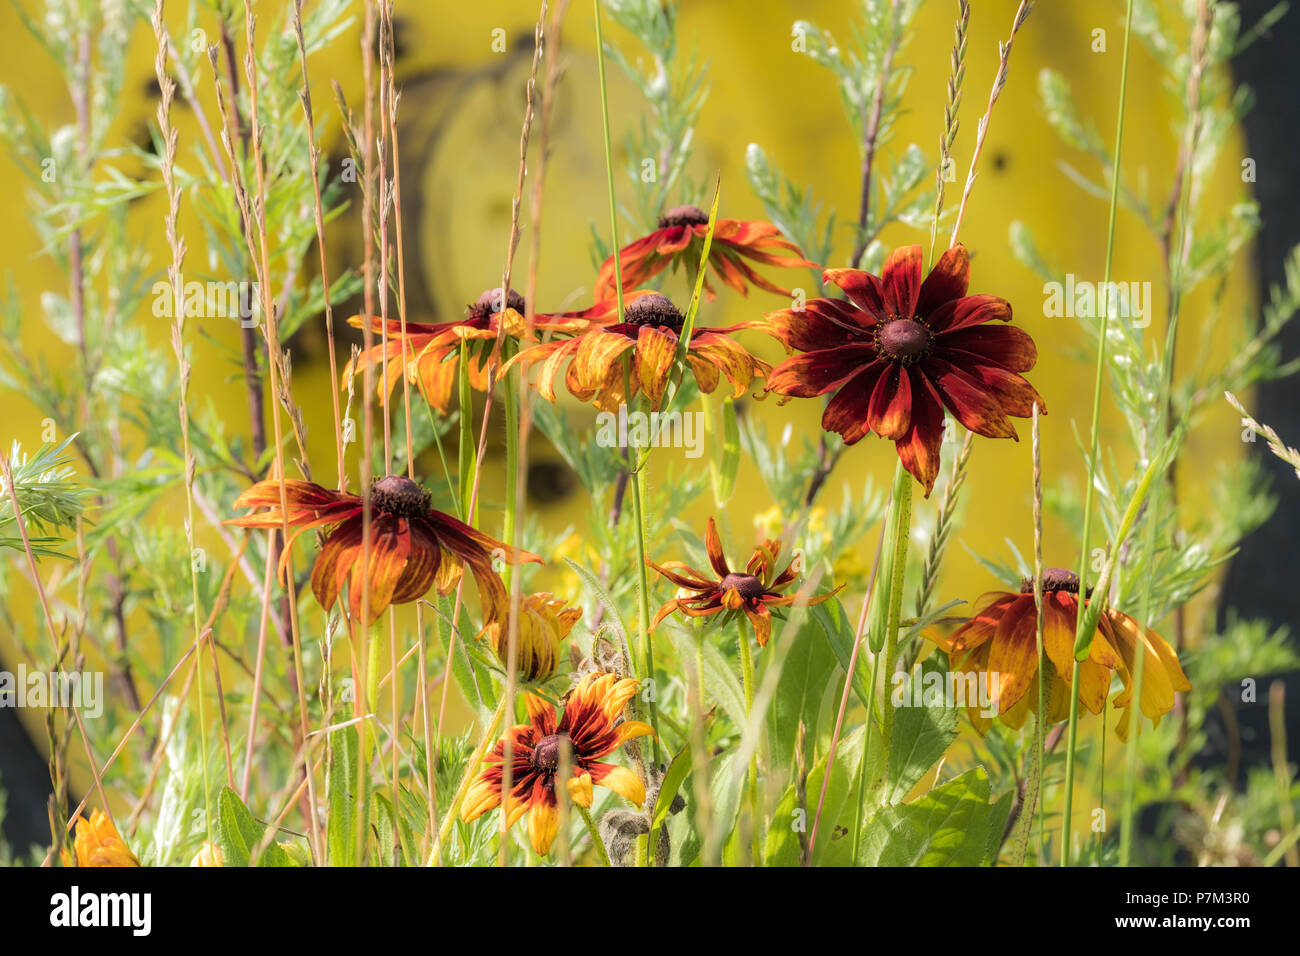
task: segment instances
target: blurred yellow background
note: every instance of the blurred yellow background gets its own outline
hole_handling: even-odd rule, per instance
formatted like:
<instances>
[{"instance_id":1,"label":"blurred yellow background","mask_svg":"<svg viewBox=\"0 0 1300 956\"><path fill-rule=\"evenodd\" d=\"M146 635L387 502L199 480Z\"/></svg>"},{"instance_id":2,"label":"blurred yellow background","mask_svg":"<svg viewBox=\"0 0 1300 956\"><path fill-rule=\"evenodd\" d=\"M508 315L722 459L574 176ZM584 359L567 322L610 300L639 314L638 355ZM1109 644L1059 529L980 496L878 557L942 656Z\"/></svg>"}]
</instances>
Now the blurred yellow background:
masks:
<instances>
[{"instance_id":1,"label":"blurred yellow background","mask_svg":"<svg viewBox=\"0 0 1300 956\"><path fill-rule=\"evenodd\" d=\"M1092 164L1063 147L1042 116L1036 77L1044 65L1062 71L1108 145L1112 142L1122 40L1122 4L1111 0L1086 4L1039 3L1015 43L1008 84L996 108L961 237L973 251L972 291L1004 295L1039 346L1039 364L1029 377L1046 399L1043 458L1048 475L1084 475L1071 424L1087 432L1092 366L1070 356L1089 345L1073 319L1044 317L1042 283L1011 256L1007 226L1025 220L1052 261L1080 277L1101 280L1108 206L1067 182L1057 165L1063 158L1098 178ZM501 276L517 165L519 129L537 5L525 2L399 3L402 140L417 161L402 168L418 242L406 258L439 319L452 318ZM848 0L684 0L678 45L707 59L710 93L699 123L691 174L699 182L721 173L721 216L766 218L744 175L745 147L755 141L795 183L808 184L847 223L856 217L860 183L859 157L831 74L791 49L791 23L806 18L847 41L856 5ZM543 218L538 305L543 311L586 304L593 276L589 224L608 231L591 5L580 0L570 9L562 42L567 71L557 102ZM978 441L973 455L962 523L949 552L938 599L973 598L995 584L960 545L1013 562L1004 537L1031 554L1030 449L1026 422L1019 441ZM883 154L886 162L914 142L936 159L956 3L931 0L922 9L902 60L913 67L905 112ZM1124 167L1131 182L1150 182L1153 197L1168 194L1176 152L1169 96L1149 55L1135 42L1129 82ZM23 180L8 156L2 156L10 223L0 238L0 255L34 321L25 324L23 346L59 365L59 344L36 319L42 291L64 281L40 248L23 206ZM958 202L975 134L1016 5L1014 0L975 3L956 156L959 181L948 185L948 205ZM71 123L74 114L58 72L7 6L0 7L0 79L46 123ZM294 365L294 392L307 413L311 456L322 476L334 472L328 372L314 327ZM317 113L332 156L342 151L329 81L338 78L353 105L360 101L359 4L356 21L343 38L311 61ZM1239 454L1234 415L1225 409L1194 434L1184 454L1204 466L1184 470L1180 499L1188 509L1208 507L1202 482L1210 464ZM117 134L137 140L152 116L153 40L145 23L134 32ZM229 410L228 429L247 433L245 396L237 367L207 354L196 337L191 395ZM1156 291L1154 331L1163 324L1158 247L1131 215L1120 213L1113 278L1151 282ZM885 487L896 461L892 444L870 437L847 451L822 500L837 507L845 481L856 492L869 472ZM161 225L166 200L156 194L136 204L132 214L139 255L160 270L168 258ZM816 441L821 402L748 403L774 441L787 421ZM751 463L745 462L730 510L735 549L749 543L750 516L770 506ZM754 289L746 300L725 289L700 317L707 325L730 325L784 305L780 299ZM1236 134L1206 194L1209 218L1247 196L1237 170L1242 141ZM41 416L19 396L9 394L2 444L40 445ZM643 104L623 76L611 70L612 116L616 145L641 115ZM548 528L585 527L591 506L578 489L540 512ZM359 263L360 242L351 215L332 227L331 270ZM1204 303L1196 296L1184 304L1183 369L1200 348ZM1255 289L1246 254L1226 296L1230 320L1241 314ZM1047 563L1076 563L1073 530L1048 526ZM207 259L194 216L181 219L193 262ZM896 224L882 236L886 245L928 241L928 236ZM197 138L192 117L178 112L182 164ZM205 60L190 53L205 101L211 105L212 77ZM263 32L279 21L287 4L258 3ZM237 349L238 327L227 321L203 330ZM156 344L166 344L169 320L140 315ZM637 41L606 21L607 34L635 58ZM773 361L781 352L755 333L745 341ZM833 265L847 264L852 238L840 232ZM1092 53L1093 29L1107 30L1107 52ZM1102 441L1122 436L1123 422L1108 417ZM341 358L361 333L341 326ZM490 48L496 27L509 37L505 54ZM686 520L702 527L708 508L702 501ZM681 276L668 280L668 292L685 299ZM7 635L0 635L0 657L14 654ZM629 199L633 183L620 177L619 194ZM527 235L516 271L521 288ZM486 488L487 500L500 497L500 483ZM180 7L168 14L180 36Z\"/></svg>"}]
</instances>

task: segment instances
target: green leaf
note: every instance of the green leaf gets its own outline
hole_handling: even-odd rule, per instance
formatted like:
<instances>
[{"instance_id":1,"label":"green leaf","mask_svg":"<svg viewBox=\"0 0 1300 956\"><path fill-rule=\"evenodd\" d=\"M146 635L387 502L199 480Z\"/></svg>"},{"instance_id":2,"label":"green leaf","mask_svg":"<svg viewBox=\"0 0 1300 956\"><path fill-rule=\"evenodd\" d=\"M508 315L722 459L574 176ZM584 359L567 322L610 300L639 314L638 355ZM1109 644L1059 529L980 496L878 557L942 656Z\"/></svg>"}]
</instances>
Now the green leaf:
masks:
<instances>
[{"instance_id":1,"label":"green leaf","mask_svg":"<svg viewBox=\"0 0 1300 956\"><path fill-rule=\"evenodd\" d=\"M958 720L956 708L947 705L945 693L947 669L942 662L932 657L923 662L918 675L908 675L908 680L896 689L891 684L891 702L895 707L893 736L884 801L887 805L900 803L942 756L957 735ZM918 677L922 706L914 706ZM939 691L936 702L932 689L936 686Z\"/></svg>"},{"instance_id":2,"label":"green leaf","mask_svg":"<svg viewBox=\"0 0 1300 956\"><path fill-rule=\"evenodd\" d=\"M327 823L327 843L328 863L332 866L358 866L356 851L356 829L358 800L355 791L358 773L359 736L354 725L331 732L329 759L327 774L327 796L329 813Z\"/></svg>"},{"instance_id":3,"label":"green leaf","mask_svg":"<svg viewBox=\"0 0 1300 956\"><path fill-rule=\"evenodd\" d=\"M714 497L716 505L720 508L728 502L734 492L740 457L740 445L738 421L733 400L729 397L722 402L723 440L722 458L720 464L715 463L712 472Z\"/></svg>"},{"instance_id":4,"label":"green leaf","mask_svg":"<svg viewBox=\"0 0 1300 956\"><path fill-rule=\"evenodd\" d=\"M809 608L810 615L820 626L827 642L843 670L847 673L851 657L855 631L837 597ZM860 655L855 670L853 685L856 695L864 707L870 707L870 696L868 692L869 668L864 656Z\"/></svg>"},{"instance_id":5,"label":"green leaf","mask_svg":"<svg viewBox=\"0 0 1300 956\"><path fill-rule=\"evenodd\" d=\"M595 601L605 609L605 618L614 629L621 647L626 650L629 646L627 630L617 604L601 582L598 576L584 566L568 558L564 558L565 563L579 576Z\"/></svg>"},{"instance_id":6,"label":"green leaf","mask_svg":"<svg viewBox=\"0 0 1300 956\"><path fill-rule=\"evenodd\" d=\"M740 806L746 768L744 764L734 761L734 754L727 754L711 765L712 775L709 788L712 813L702 820L695 815L700 808L695 804L691 804L689 812L693 826L679 847L673 851L678 854L678 865L686 866L694 862L704 849L704 832L709 828L715 828L720 850L725 854L729 838L735 829Z\"/></svg>"},{"instance_id":7,"label":"green leaf","mask_svg":"<svg viewBox=\"0 0 1300 956\"><path fill-rule=\"evenodd\" d=\"M228 787L223 787L219 795L217 826L215 832L216 841L223 852L225 866L231 867L246 867L250 865L252 854L258 850L265 838L267 827L256 820L234 791ZM258 858L258 865L265 867L290 867L295 865L288 853L272 841Z\"/></svg>"},{"instance_id":8,"label":"green leaf","mask_svg":"<svg viewBox=\"0 0 1300 956\"><path fill-rule=\"evenodd\" d=\"M705 642L702 649L703 663L703 671L702 676L705 688L732 721L736 728L743 729L746 723L746 713L743 690L734 669L718 649L711 644Z\"/></svg>"},{"instance_id":9,"label":"green leaf","mask_svg":"<svg viewBox=\"0 0 1300 956\"><path fill-rule=\"evenodd\" d=\"M852 866L851 828L855 821L854 792L862 754L863 728L859 727L840 741L823 807L812 861L815 866ZM811 837L826 770L826 758L822 757L814 766L808 776L805 789L807 806L798 806L798 793L792 785L772 813L764 850L765 866L799 866L801 860L803 841ZM880 746L877 734L874 746Z\"/></svg>"},{"instance_id":10,"label":"green leaf","mask_svg":"<svg viewBox=\"0 0 1300 956\"><path fill-rule=\"evenodd\" d=\"M792 765L800 724L807 728L809 742L818 738L822 705L829 684L834 681L837 686L842 686L841 670L827 642L818 638L817 632L822 626L815 620L807 616L784 657L777 686L766 715L770 758L775 767L784 768Z\"/></svg>"},{"instance_id":11,"label":"green leaf","mask_svg":"<svg viewBox=\"0 0 1300 956\"><path fill-rule=\"evenodd\" d=\"M688 743L673 757L663 778L653 811L649 846L657 846L658 832L667 818L674 799L692 769L692 758Z\"/></svg>"},{"instance_id":12,"label":"green leaf","mask_svg":"<svg viewBox=\"0 0 1300 956\"><path fill-rule=\"evenodd\" d=\"M858 863L864 866L986 866L992 864L1010 806L1009 793L993 804L989 803L990 785L984 769L977 767L936 788L914 803L884 808L871 816L865 827Z\"/></svg>"}]
</instances>

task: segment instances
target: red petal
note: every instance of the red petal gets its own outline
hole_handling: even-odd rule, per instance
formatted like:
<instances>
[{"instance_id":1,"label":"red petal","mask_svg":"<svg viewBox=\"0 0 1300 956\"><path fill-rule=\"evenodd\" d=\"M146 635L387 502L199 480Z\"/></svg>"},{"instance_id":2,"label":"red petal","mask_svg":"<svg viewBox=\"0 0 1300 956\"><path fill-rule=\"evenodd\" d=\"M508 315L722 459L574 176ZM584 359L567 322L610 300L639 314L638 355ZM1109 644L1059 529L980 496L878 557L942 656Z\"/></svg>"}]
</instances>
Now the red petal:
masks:
<instances>
[{"instance_id":1,"label":"red petal","mask_svg":"<svg viewBox=\"0 0 1300 956\"><path fill-rule=\"evenodd\" d=\"M1009 326L986 326L980 325L945 334L936 344L945 349L958 349L975 354L986 362L993 362L1015 372L1023 372L1032 369L1036 362L1037 350L1032 338L1020 328Z\"/></svg>"},{"instance_id":2,"label":"red petal","mask_svg":"<svg viewBox=\"0 0 1300 956\"><path fill-rule=\"evenodd\" d=\"M1040 414L1046 414L1045 402L1034 387L1021 376L998 365L987 364L978 356L964 351L944 349L935 353L936 358L941 356L959 366L980 383L985 390L995 395L1004 413L1016 417L1031 417L1033 403L1038 403Z\"/></svg>"},{"instance_id":3,"label":"red petal","mask_svg":"<svg viewBox=\"0 0 1300 956\"><path fill-rule=\"evenodd\" d=\"M924 317L930 315L940 306L952 300L959 299L966 295L969 277L969 258L965 246L960 243L945 251L938 262L921 285L917 306L917 315Z\"/></svg>"},{"instance_id":4,"label":"red petal","mask_svg":"<svg viewBox=\"0 0 1300 956\"><path fill-rule=\"evenodd\" d=\"M906 368L897 363L891 363L889 367L880 377L871 395L867 414L869 427L882 437L897 440L905 437L910 423L912 392L911 376Z\"/></svg>"},{"instance_id":5,"label":"red petal","mask_svg":"<svg viewBox=\"0 0 1300 956\"><path fill-rule=\"evenodd\" d=\"M895 249L888 258L882 270L881 284L883 291L883 302L886 314L907 318L917 315L917 304L922 278L923 256L920 244Z\"/></svg>"},{"instance_id":6,"label":"red petal","mask_svg":"<svg viewBox=\"0 0 1300 956\"><path fill-rule=\"evenodd\" d=\"M878 379L886 367L886 363L878 360L865 368L847 382L827 405L822 418L822 429L839 433L846 443L854 444L869 432L868 420L868 407L871 395Z\"/></svg>"},{"instance_id":7,"label":"red petal","mask_svg":"<svg viewBox=\"0 0 1300 956\"><path fill-rule=\"evenodd\" d=\"M944 359L933 356L924 364L924 374L931 378L944 402L961 424L971 431L989 438L1017 438L1016 431L1005 415L995 395L984 389L978 381Z\"/></svg>"},{"instance_id":8,"label":"red petal","mask_svg":"<svg viewBox=\"0 0 1300 956\"><path fill-rule=\"evenodd\" d=\"M1011 305L1005 299L990 295L975 295L961 298L939 304L929 316L927 322L932 332L937 335L950 332L995 320L1010 321L1012 317Z\"/></svg>"},{"instance_id":9,"label":"red petal","mask_svg":"<svg viewBox=\"0 0 1300 956\"><path fill-rule=\"evenodd\" d=\"M809 352L789 358L776 367L768 377L766 388L779 394L801 397L812 397L834 390L876 359L873 347L853 345Z\"/></svg>"},{"instance_id":10,"label":"red petal","mask_svg":"<svg viewBox=\"0 0 1300 956\"><path fill-rule=\"evenodd\" d=\"M714 519L709 517L706 532L706 549L712 568L721 577L731 574L721 544Z\"/></svg>"},{"instance_id":11,"label":"red petal","mask_svg":"<svg viewBox=\"0 0 1300 956\"><path fill-rule=\"evenodd\" d=\"M823 281L833 283L843 290L856 305L867 313L876 321L884 321L887 315L884 292L880 280L870 273L855 269L828 269L823 272Z\"/></svg>"},{"instance_id":12,"label":"red petal","mask_svg":"<svg viewBox=\"0 0 1300 956\"><path fill-rule=\"evenodd\" d=\"M911 423L906 437L896 442L896 449L904 466L925 488L925 497L929 496L940 468L940 456L943 433L943 414L941 400L933 386L924 375L917 375L913 383L915 387L912 399Z\"/></svg>"}]
</instances>

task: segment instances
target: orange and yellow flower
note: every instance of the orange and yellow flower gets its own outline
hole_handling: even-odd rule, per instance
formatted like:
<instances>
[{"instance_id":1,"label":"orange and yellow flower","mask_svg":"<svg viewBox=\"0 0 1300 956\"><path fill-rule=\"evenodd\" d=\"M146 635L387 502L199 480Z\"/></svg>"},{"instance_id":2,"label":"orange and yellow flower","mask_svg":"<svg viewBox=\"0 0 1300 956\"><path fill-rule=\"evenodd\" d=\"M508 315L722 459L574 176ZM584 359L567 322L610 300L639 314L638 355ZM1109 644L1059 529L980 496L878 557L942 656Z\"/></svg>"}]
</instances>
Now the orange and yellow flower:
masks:
<instances>
[{"instance_id":1,"label":"orange and yellow flower","mask_svg":"<svg viewBox=\"0 0 1300 956\"><path fill-rule=\"evenodd\" d=\"M561 644L583 613L581 608L567 608L564 601L554 599L550 593L542 592L522 597L517 617L516 662L518 676L528 682L543 682L554 673L560 657ZM503 665L508 665L510 600L508 596L478 637L487 638Z\"/></svg>"},{"instance_id":2,"label":"orange and yellow flower","mask_svg":"<svg viewBox=\"0 0 1300 956\"><path fill-rule=\"evenodd\" d=\"M727 285L747 296L748 282L770 292L789 296L791 292L763 278L744 259L781 268L817 268L817 264L804 259L797 245L784 238L775 226L768 222L721 219L715 223L708 263L716 275ZM672 264L675 268L684 262L692 268L698 268L709 217L705 211L692 204L669 208L660 218L658 229L622 248L619 254L624 289L639 287ZM603 264L596 280L595 294L598 299L606 299L616 295L615 258L611 255ZM705 287L709 299L715 298L713 289L706 276Z\"/></svg>"},{"instance_id":3,"label":"orange and yellow flower","mask_svg":"<svg viewBox=\"0 0 1300 956\"><path fill-rule=\"evenodd\" d=\"M1035 608L1032 581L1024 581L1019 593L991 592L977 600L975 615L948 637L931 637L948 655L953 672L984 674L1000 720L1014 728L1022 726L1028 712L1037 712L1039 682ZM1134 671L1139 650L1145 655L1140 709L1155 725L1173 708L1176 692L1192 690L1173 649L1164 639L1124 613L1108 608L1103 611L1086 660L1081 663L1078 699L1092 714L1099 714L1109 693L1113 673L1118 673L1124 687L1112 702L1121 714L1115 729L1122 740L1127 738ZM1074 659L1073 653L1080 605L1087 607L1090 597L1080 602L1078 575L1063 569L1047 569L1043 578L1044 652L1052 670L1045 696L1048 722L1058 722L1068 718ZM969 719L980 733L986 732L992 721L977 704L966 707Z\"/></svg>"},{"instance_id":4,"label":"orange and yellow flower","mask_svg":"<svg viewBox=\"0 0 1300 956\"><path fill-rule=\"evenodd\" d=\"M558 720L554 706L533 694L525 694L529 723L512 727L485 760L488 765L467 789L460 816L467 823L502 804L506 740L511 740L511 790L504 804L508 828L527 813L530 843L539 855L546 855L558 831L560 816L556 787L565 747L570 775L564 782L570 799L579 807L590 808L594 801L593 785L605 786L640 807L645 802L644 782L630 769L601 761L631 739L655 733L645 722L621 720L624 708L637 691L637 680L609 674L586 674L571 693Z\"/></svg>"},{"instance_id":5,"label":"orange and yellow flower","mask_svg":"<svg viewBox=\"0 0 1300 956\"><path fill-rule=\"evenodd\" d=\"M542 561L537 555L516 550L431 506L428 492L404 476L390 475L374 482L371 489L371 533L369 563L369 623L374 623L389 605L414 602L436 584L439 595L452 592L467 565L477 582L485 619L491 619L507 596L504 584L492 565L496 555L511 562ZM360 495L328 489L308 481L285 479L288 525L296 530L281 554L280 569L282 575L293 543L305 530L330 527L314 566L310 585L323 608L331 609L351 574L347 605L353 615L360 615L365 577L358 566L363 556L363 499ZM266 508L260 513L227 520L227 524L249 528L279 529L283 523L279 480L260 481L236 498L234 508Z\"/></svg>"},{"instance_id":6,"label":"orange and yellow flower","mask_svg":"<svg viewBox=\"0 0 1300 956\"><path fill-rule=\"evenodd\" d=\"M139 861L127 847L109 817L99 809L92 809L89 819L78 817L75 825L74 845L75 865L82 867L140 867Z\"/></svg>"},{"instance_id":7,"label":"orange and yellow flower","mask_svg":"<svg viewBox=\"0 0 1300 956\"><path fill-rule=\"evenodd\" d=\"M802 354L785 360L771 372L765 389L787 396L806 397L835 393L826 406L821 425L853 445L870 432L894 441L900 460L930 495L939 470L946 407L965 428L984 437L1018 439L1009 417L1031 417L1033 404L1046 411L1041 395L1019 374L1033 368L1038 354L1032 338L1018 327L988 324L1012 320L1008 301L992 295L968 295L969 257L960 243L947 251L923 281L921 246L898 247L889 257L879 278L862 270L827 269L823 277L847 293L848 300L820 298L736 328L762 328Z\"/></svg>"},{"instance_id":8,"label":"orange and yellow flower","mask_svg":"<svg viewBox=\"0 0 1300 956\"><path fill-rule=\"evenodd\" d=\"M625 304L623 322L593 324L589 329L562 341L541 344L527 349L511 360L527 364L542 363L537 384L540 394L554 403L556 395L555 381L566 361L570 362L564 380L569 391L582 402L591 401L598 410L613 412L642 391L656 411L667 389L684 324L684 316L668 298L657 293L647 293ZM702 393L713 393L723 375L731 382L733 399L743 394L755 378L765 376L771 367L728 337L729 329L693 328L685 357ZM624 356L630 357L630 368L624 369Z\"/></svg>"},{"instance_id":9,"label":"orange and yellow flower","mask_svg":"<svg viewBox=\"0 0 1300 956\"><path fill-rule=\"evenodd\" d=\"M485 290L475 302L468 304L465 318L441 323L407 322L403 333L401 320L389 319L386 328L381 317L369 317L370 328L377 335L386 331L385 341L360 353L343 371L344 388L349 379L371 367L381 370L387 358L387 380L377 373L379 398L385 401L405 371L408 382L418 387L430 405L445 413L456 382L461 343L467 343L470 349L468 368L470 386L479 391L488 390L490 369L499 362L498 343L502 337L524 342L528 331L523 297L511 288L503 308L500 288ZM533 315L533 335L550 337L575 333L615 313L617 305L611 299L583 311ZM363 328L367 320L358 314L347 321L356 328Z\"/></svg>"},{"instance_id":10,"label":"orange and yellow flower","mask_svg":"<svg viewBox=\"0 0 1300 956\"><path fill-rule=\"evenodd\" d=\"M779 575L776 571L782 544L779 540L763 540L756 548L744 572L733 572L726 561L714 519L709 517L706 533L706 550L715 576L698 571L679 561L665 562L662 566L646 561L659 574L678 586L679 595L661 607L651 623L651 631L667 616L679 610L692 617L742 611L751 623L759 646L766 646L771 635L771 609L799 605L813 606L828 600L839 588L822 595L810 596L798 592L786 594L798 575L801 563L798 554Z\"/></svg>"}]
</instances>

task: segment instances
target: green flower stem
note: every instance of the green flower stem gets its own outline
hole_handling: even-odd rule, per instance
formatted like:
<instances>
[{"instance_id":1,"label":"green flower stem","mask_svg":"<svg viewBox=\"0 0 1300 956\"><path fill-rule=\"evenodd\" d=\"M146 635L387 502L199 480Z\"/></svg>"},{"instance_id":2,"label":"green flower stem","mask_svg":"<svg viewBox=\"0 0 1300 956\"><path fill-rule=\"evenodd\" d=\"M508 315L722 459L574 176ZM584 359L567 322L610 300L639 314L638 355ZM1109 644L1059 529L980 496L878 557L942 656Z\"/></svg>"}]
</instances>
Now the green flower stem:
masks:
<instances>
[{"instance_id":1,"label":"green flower stem","mask_svg":"<svg viewBox=\"0 0 1300 956\"><path fill-rule=\"evenodd\" d=\"M890 531L891 551L889 569L889 599L886 613L884 635L884 679L887 686L892 677L897 661L899 623L909 540L912 487L912 476L902 467L901 460L896 469L893 493L893 516ZM892 743L893 708L887 705L882 707L881 718L883 761L881 765L887 774ZM879 651L878 638L874 643L873 651Z\"/></svg>"},{"instance_id":2,"label":"green flower stem","mask_svg":"<svg viewBox=\"0 0 1300 956\"><path fill-rule=\"evenodd\" d=\"M513 367L507 373L505 378L504 401L506 460L506 491L502 542L513 549L517 520L517 476L520 447L519 404L519 370ZM506 561L503 576L507 589L511 588L513 572L513 561Z\"/></svg>"},{"instance_id":3,"label":"green flower stem","mask_svg":"<svg viewBox=\"0 0 1300 956\"><path fill-rule=\"evenodd\" d=\"M587 808L579 806L577 808L583 819L599 858L601 866L608 867L612 865L606 848L595 824Z\"/></svg>"},{"instance_id":4,"label":"green flower stem","mask_svg":"<svg viewBox=\"0 0 1300 956\"><path fill-rule=\"evenodd\" d=\"M869 710L863 732L863 744L855 793L855 824L853 833L852 854L853 866L857 862L863 825L865 805L866 774L870 756L870 748L875 717L873 710ZM874 701L875 689L879 674L879 663L881 655L874 653L869 687Z\"/></svg>"},{"instance_id":5,"label":"green flower stem","mask_svg":"<svg viewBox=\"0 0 1300 956\"><path fill-rule=\"evenodd\" d=\"M762 866L763 824L758 786L757 743L750 757L747 776L747 790L751 819L751 861L754 866ZM752 651L745 618L741 618L738 628L738 641L740 654L741 672L747 726L753 709L754 687L754 671Z\"/></svg>"},{"instance_id":6,"label":"green flower stem","mask_svg":"<svg viewBox=\"0 0 1300 956\"><path fill-rule=\"evenodd\" d=\"M1107 306L1101 310L1095 370L1091 436L1078 573L1080 594L1087 594L1087 576L1096 466L1099 453L1099 425L1109 311ZM1133 9L1133 0L1127 0L1124 43L1122 56L1115 146L1111 168L1112 179L1103 288L1109 287L1113 254L1120 177L1120 168ZM1078 714L1078 694L1072 692L1067 742L1061 866L1069 866ZM1072 691L1079 686L1081 663L1076 648L1076 658L1073 666ZM1084 635L1085 614L1080 612L1077 639ZM1104 593L1097 592L1098 602L1104 600Z\"/></svg>"}]
</instances>

